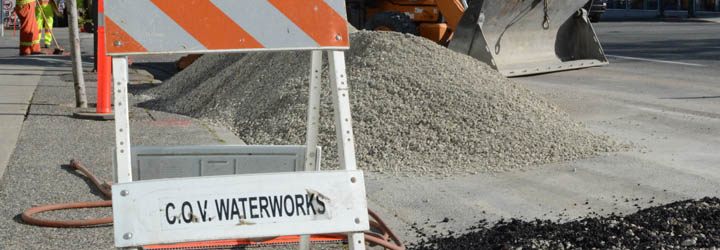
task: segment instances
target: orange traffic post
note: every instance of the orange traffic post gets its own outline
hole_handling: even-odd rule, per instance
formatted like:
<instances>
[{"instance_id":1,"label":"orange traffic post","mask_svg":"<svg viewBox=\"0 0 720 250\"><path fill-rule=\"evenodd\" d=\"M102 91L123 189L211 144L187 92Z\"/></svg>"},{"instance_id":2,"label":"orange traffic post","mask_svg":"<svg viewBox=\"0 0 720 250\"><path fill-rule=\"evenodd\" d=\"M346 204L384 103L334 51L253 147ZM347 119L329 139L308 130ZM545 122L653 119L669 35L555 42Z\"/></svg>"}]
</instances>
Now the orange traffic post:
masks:
<instances>
[{"instance_id":1,"label":"orange traffic post","mask_svg":"<svg viewBox=\"0 0 720 250\"><path fill-rule=\"evenodd\" d=\"M98 38L98 42L97 46L98 50L97 57L98 55L97 86L97 104L96 113L108 114L112 113L111 106L111 57L106 55L105 44L104 15L104 0L97 0L98 8L98 27L96 27Z\"/></svg>"},{"instance_id":2,"label":"orange traffic post","mask_svg":"<svg viewBox=\"0 0 720 250\"><path fill-rule=\"evenodd\" d=\"M97 17L96 38L97 83L97 96L96 109L94 113L87 112L85 113L75 113L74 116L78 118L90 119L109 120L115 119L112 111L111 100L112 102L111 95L112 89L111 85L112 63L111 57L106 55L106 45L104 9L104 0L97 0Z\"/></svg>"}]
</instances>

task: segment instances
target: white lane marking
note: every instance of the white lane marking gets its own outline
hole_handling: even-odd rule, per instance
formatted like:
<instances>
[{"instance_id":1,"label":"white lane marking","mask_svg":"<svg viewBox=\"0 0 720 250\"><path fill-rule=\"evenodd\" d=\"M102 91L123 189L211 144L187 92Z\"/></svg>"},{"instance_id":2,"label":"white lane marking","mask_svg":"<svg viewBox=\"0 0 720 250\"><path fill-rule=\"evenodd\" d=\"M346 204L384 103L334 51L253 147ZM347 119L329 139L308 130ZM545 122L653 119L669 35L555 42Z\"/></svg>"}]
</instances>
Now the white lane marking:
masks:
<instances>
[{"instance_id":1,"label":"white lane marking","mask_svg":"<svg viewBox=\"0 0 720 250\"><path fill-rule=\"evenodd\" d=\"M672 61L661 60L642 58L634 57L611 55L606 54L606 56L611 57L633 60L644 61L655 62L660 63L673 64L689 66L706 67L706 65L691 63L678 62Z\"/></svg>"}]
</instances>

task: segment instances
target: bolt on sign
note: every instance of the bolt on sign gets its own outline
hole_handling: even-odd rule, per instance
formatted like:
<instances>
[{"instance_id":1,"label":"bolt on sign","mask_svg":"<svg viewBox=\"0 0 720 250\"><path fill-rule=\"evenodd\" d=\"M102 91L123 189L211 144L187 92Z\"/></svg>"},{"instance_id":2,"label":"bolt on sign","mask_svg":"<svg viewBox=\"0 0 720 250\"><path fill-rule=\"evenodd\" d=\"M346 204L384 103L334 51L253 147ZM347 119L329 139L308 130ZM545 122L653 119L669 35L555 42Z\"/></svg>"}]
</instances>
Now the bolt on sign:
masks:
<instances>
[{"instance_id":1,"label":"bolt on sign","mask_svg":"<svg viewBox=\"0 0 720 250\"><path fill-rule=\"evenodd\" d=\"M308 248L310 234L347 233L349 249L365 249L364 233L369 227L363 173L357 170L350 111L349 90L345 68L344 50L350 48L344 0L114 0L105 2L105 28L107 55L112 56L115 118L115 182L113 189L113 206L115 245L119 247L134 247L146 245L232 239L301 235L301 248ZM292 172L173 178L178 176L158 176L159 179L133 181L127 84L128 80L127 56L139 54L171 54L276 51L311 50L308 62L310 69L308 114L304 158L306 172ZM319 128L320 93L323 52L327 53L334 111L336 138L341 171L318 171L317 135Z\"/></svg>"},{"instance_id":2,"label":"bolt on sign","mask_svg":"<svg viewBox=\"0 0 720 250\"><path fill-rule=\"evenodd\" d=\"M316 49L321 47L327 49L347 49L349 44L344 0L204 0L114 0L105 2L106 45L109 55L149 54L166 53L199 53L249 50Z\"/></svg>"}]
</instances>

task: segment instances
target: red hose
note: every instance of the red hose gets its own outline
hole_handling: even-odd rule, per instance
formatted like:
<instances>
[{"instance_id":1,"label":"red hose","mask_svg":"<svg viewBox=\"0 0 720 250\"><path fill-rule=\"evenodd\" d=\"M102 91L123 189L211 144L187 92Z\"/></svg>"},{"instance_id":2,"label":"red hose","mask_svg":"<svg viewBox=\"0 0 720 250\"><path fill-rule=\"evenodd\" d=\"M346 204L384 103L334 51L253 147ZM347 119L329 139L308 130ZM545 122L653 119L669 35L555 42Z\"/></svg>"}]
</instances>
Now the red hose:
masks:
<instances>
[{"instance_id":1,"label":"red hose","mask_svg":"<svg viewBox=\"0 0 720 250\"><path fill-rule=\"evenodd\" d=\"M32 217L32 215L44 212L69 209L83 208L112 207L112 200L102 200L104 201L83 202L63 203L40 206L29 209L22 213L21 218L27 223L39 226L50 227L58 227L62 228L71 227L81 227L108 224L113 223L113 218L111 217L81 220L61 220L41 219ZM109 186L101 184L97 177L88 170L78 161L72 160L70 166L74 170L78 170L88 177L91 181L106 197L111 198L112 195Z\"/></svg>"},{"instance_id":2,"label":"red hose","mask_svg":"<svg viewBox=\"0 0 720 250\"><path fill-rule=\"evenodd\" d=\"M395 245L388 241L376 237L366 233L364 237L366 241L374 243L383 247L387 249L398 250L405 250L406 248L402 245Z\"/></svg>"},{"instance_id":3,"label":"red hose","mask_svg":"<svg viewBox=\"0 0 720 250\"><path fill-rule=\"evenodd\" d=\"M77 170L81 172L88 177L95 186L108 198L112 198L111 188L109 183L101 183L99 179L86 168L78 161L72 160L70 166L73 170Z\"/></svg>"},{"instance_id":4,"label":"red hose","mask_svg":"<svg viewBox=\"0 0 720 250\"><path fill-rule=\"evenodd\" d=\"M109 224L113 222L113 218L109 217L96 219L76 220L60 220L40 219L32 217L32 215L43 212L68 209L85 208L108 207L112 206L112 200L102 200L104 201L84 202L63 203L41 206L29 209L22 213L21 218L27 223L40 226L49 227L57 227L61 228L72 227L81 227L106 224Z\"/></svg>"},{"instance_id":5,"label":"red hose","mask_svg":"<svg viewBox=\"0 0 720 250\"><path fill-rule=\"evenodd\" d=\"M405 247L401 240L397 237L387 225L376 213L369 209L368 208L368 213L372 219L374 219L380 227L380 231L389 236L389 238L397 245L392 245L397 247L400 247L396 249L405 249ZM389 243L386 238L383 242ZM366 239L368 234L366 232Z\"/></svg>"},{"instance_id":6,"label":"red hose","mask_svg":"<svg viewBox=\"0 0 720 250\"><path fill-rule=\"evenodd\" d=\"M81 220L61 220L41 219L32 217L32 215L44 212L69 209L84 208L112 207L112 200L101 200L103 201L63 203L40 206L29 209L22 213L21 217L26 223L39 226L63 228L72 227L82 227L107 224L113 223L113 217ZM370 242L391 250L406 250L404 245L376 213L368 209L368 213L371 218L369 223L372 229L380 233L372 232L366 232L364 237L366 241ZM112 197L111 189L108 183L101 183L97 177L93 174L78 161L72 160L70 166L74 170L78 170L88 177L93 184L108 198Z\"/></svg>"}]
</instances>

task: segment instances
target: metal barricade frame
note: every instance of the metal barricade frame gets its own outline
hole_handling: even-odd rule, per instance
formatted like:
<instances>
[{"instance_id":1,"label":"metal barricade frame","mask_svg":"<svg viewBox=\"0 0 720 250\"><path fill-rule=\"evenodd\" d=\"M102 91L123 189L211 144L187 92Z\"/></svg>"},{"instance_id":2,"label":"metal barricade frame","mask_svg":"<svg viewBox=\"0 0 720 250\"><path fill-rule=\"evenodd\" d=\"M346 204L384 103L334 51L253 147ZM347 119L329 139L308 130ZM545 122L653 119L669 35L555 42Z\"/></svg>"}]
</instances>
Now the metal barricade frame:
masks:
<instances>
[{"instance_id":1,"label":"metal barricade frame","mask_svg":"<svg viewBox=\"0 0 720 250\"><path fill-rule=\"evenodd\" d=\"M344 52L349 46L344 0L316 0L300 1L266 0L277 8L279 4L308 4L310 13L334 11L341 16L343 29L338 30L336 16L331 22L312 15L299 15L295 9L287 9L282 13L297 25L323 30L322 21L328 21L336 29L324 30L315 46L299 43L295 45L281 44L276 46L226 48L186 50L151 51L138 45L139 51L118 51L114 49L128 45L116 36L123 32L112 18L126 10L117 6L107 5L105 16L108 54L112 56L115 116L115 152L117 164L115 172L117 183L113 185L113 204L115 243L117 247L137 247L143 245L244 237L260 237L322 233L348 233L348 243L351 249L365 249L364 231L369 229L363 172L357 170L355 152ZM129 109L128 94L128 55L141 54L154 54L271 51L280 50L311 50L308 116L306 136L305 170L313 173L284 173L186 178L140 181L133 182L132 177ZM220 229L211 229L201 226L200 220L210 223L202 214L185 213L183 209L191 207L190 200L196 199L199 207L201 197L210 197L204 200L207 205L211 195L219 199L231 194L226 190L251 189L253 183L266 192L265 196L281 195L288 190L301 190L303 194L294 194L296 198L305 195L315 208L325 201L326 214L313 213L309 220L297 220L285 218L265 225L255 218L241 218L231 225L244 230L228 230L228 223L220 225ZM337 144L341 171L316 171L317 137L319 126L320 94L320 83L324 50L328 55ZM309 236L302 235L300 249L307 249L309 245ZM175 219L184 221L183 228L170 228ZM172 196L178 194L177 190L185 190L187 201ZM180 218L168 215L170 209L181 210ZM244 2L215 0L211 2L240 5ZM154 218L147 220L139 220L125 223L130 218ZM170 1L178 4L193 3L198 1ZM138 0L131 3L145 2L149 4L150 0ZM309 35L316 39L317 31ZM244 193L251 195L262 195L258 193ZM137 18L138 13L133 13L133 18ZM166 1L152 0L153 3ZM129 1L116 1L125 4ZM266 1L253 1L260 4ZM332 37L326 36L335 31Z\"/></svg>"}]
</instances>

